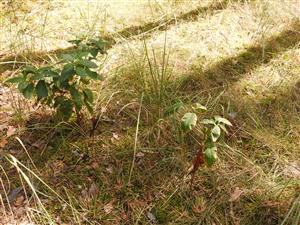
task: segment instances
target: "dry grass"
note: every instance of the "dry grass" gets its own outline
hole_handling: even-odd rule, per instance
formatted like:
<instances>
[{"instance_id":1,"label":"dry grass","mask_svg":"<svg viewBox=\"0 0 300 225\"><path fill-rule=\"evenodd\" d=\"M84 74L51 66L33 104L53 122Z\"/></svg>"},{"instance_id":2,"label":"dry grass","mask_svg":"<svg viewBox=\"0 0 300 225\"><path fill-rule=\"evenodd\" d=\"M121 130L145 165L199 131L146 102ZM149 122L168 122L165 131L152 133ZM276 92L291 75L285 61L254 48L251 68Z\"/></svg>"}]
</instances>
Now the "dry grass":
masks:
<instances>
[{"instance_id":1,"label":"dry grass","mask_svg":"<svg viewBox=\"0 0 300 225\"><path fill-rule=\"evenodd\" d=\"M116 44L109 50L107 62L103 71L107 78L101 87L93 87L98 93L97 110L101 116L100 124L93 137L89 137L87 121L81 128L73 124L60 124L54 127L44 113L33 113L19 136L24 143L38 170L33 170L65 199L64 203L44 185L31 175L30 179L37 189L51 197L38 193L38 199L27 185L24 189L29 193L27 208L40 198L54 223L85 224L266 224L297 224L299 204L299 159L300 129L299 112L300 86L300 56L299 1L270 1L230 1L224 8L198 15L191 20L184 20L167 26L167 33L157 30L145 36L147 47L154 50L159 70L163 64L163 59L166 33L170 80L166 85L167 98L162 105L153 100L157 93L146 92L151 74L148 67L142 35L128 39L118 37L122 42ZM202 167L198 172L193 187L190 186L188 173L193 158L201 143L201 135L195 131L181 139L176 130L176 116L168 118L157 112L176 100L181 99L187 104L198 101L206 105L209 110L203 117L220 114L230 119L235 124L219 147L219 160L213 168ZM70 33L89 32L93 36L95 31L114 32L131 25L136 26L157 19L158 15L170 15L186 12L196 4L173 1L169 3L162 1L154 4L146 2L130 3L130 10L124 10L129 5L107 3L107 19L104 23L96 21L94 27L86 27L84 22L93 20L95 2L86 3L80 10L91 12L89 17L84 13L78 21L77 5L65 0L59 9L50 9L51 13L63 15L68 11L70 18L77 18L74 29L60 40L70 39ZM11 140L5 151L10 152L28 166L32 167L17 141ZM20 180L15 175L15 167L6 169L12 188L20 186ZM59 30L68 25L56 21L48 14L49 24L56 24ZM136 152L134 166L131 173L133 148ZM45 219L44 214L35 213L36 218ZM44 37L51 37L54 25ZM136 12L142 8L147 16ZM47 224L48 219L36 222ZM148 96L141 100L141 92ZM154 61L154 56L150 54L150 61ZM137 118L141 112L137 129ZM61 44L48 44L57 47ZM1 180L7 183L1 174ZM32 3L35 7L41 4Z\"/></svg>"},{"instance_id":2,"label":"dry grass","mask_svg":"<svg viewBox=\"0 0 300 225\"><path fill-rule=\"evenodd\" d=\"M67 41L75 38L78 36L94 36L105 35L108 33L114 33L128 27L136 26L168 17L175 17L194 8L201 6L209 5L212 1L195 1L188 3L183 3L172 4L172 2L164 1L85 1L78 0L74 1L29 1L25 3L21 1L4 1L1 5L2 8L0 16L0 20L2 31L0 37L0 51L4 54L39 51L48 51L69 46Z\"/></svg>"}]
</instances>

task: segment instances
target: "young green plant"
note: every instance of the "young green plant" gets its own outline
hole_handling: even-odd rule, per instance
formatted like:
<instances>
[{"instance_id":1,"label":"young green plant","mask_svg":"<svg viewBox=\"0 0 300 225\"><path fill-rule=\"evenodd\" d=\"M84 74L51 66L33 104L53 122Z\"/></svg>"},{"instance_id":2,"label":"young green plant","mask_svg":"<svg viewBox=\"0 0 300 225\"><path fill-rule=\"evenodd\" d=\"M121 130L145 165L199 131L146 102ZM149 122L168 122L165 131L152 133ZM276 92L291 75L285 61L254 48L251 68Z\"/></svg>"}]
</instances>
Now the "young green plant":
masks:
<instances>
[{"instance_id":1,"label":"young green plant","mask_svg":"<svg viewBox=\"0 0 300 225\"><path fill-rule=\"evenodd\" d=\"M87 40L77 40L69 41L75 45L75 50L70 53L62 55L62 61L57 64L56 66L52 65L40 67L28 66L24 67L19 76L8 79L6 82L16 84L19 90L26 99L33 99L37 102L48 106L55 109L60 119L69 120L74 112L79 120L82 107L86 107L89 112L93 113L93 92L88 87L92 79L93 80L100 80L101 78L97 71L98 66L94 61L99 53L105 54L105 42L101 39L97 40L93 39Z\"/></svg>"},{"instance_id":2,"label":"young green plant","mask_svg":"<svg viewBox=\"0 0 300 225\"><path fill-rule=\"evenodd\" d=\"M201 121L203 133L205 134L204 149L204 159L208 166L212 166L216 162L217 158L217 146L216 144L219 140L222 134L227 132L226 126L232 126L230 121L220 116L215 116L209 119L204 119ZM199 103L195 103L194 108L193 106L193 111L186 112L181 119L181 128L184 133L186 133L194 129L198 122L198 117L197 113L200 111L207 111L207 108ZM185 108L183 101L178 101L166 110L165 115L170 115L179 111L180 109Z\"/></svg>"}]
</instances>

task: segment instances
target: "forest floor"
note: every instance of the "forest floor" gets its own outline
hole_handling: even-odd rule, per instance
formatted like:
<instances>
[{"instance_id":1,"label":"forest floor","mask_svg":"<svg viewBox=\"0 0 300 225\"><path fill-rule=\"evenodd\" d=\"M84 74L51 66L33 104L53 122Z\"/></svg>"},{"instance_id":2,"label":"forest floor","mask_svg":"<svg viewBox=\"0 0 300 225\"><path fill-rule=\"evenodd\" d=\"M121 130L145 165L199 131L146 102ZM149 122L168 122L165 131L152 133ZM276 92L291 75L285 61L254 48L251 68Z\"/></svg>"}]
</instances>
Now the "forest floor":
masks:
<instances>
[{"instance_id":1,"label":"forest floor","mask_svg":"<svg viewBox=\"0 0 300 225\"><path fill-rule=\"evenodd\" d=\"M32 1L27 3L4 1L0 7L0 22L1 26L0 47L0 171L0 224L227 224L298 225L300 218L300 4L299 0L265 0L153 1L123 1L115 2L58 0L46 2ZM95 114L98 118L98 128L90 135L91 124L90 115L86 112L80 125L73 122L55 124L52 119L53 112L48 108L24 99L15 88L4 83L7 78L18 74L24 64L42 65L55 63L62 52L67 52L71 45L67 42L79 36L102 36L112 41L106 55L99 57L98 62L105 80L90 86L96 95ZM203 138L194 130L181 139L178 134L178 123L183 112L167 118L163 113L178 100L184 102L189 110L195 102L205 105L207 111L199 113L199 120L219 115L230 120L233 126L218 145L218 160L212 167L202 166L198 170L192 183L190 173L194 159L203 144ZM168 79L163 83L166 97L163 104L157 100L157 93L152 92L146 49L158 70L167 64Z\"/></svg>"}]
</instances>

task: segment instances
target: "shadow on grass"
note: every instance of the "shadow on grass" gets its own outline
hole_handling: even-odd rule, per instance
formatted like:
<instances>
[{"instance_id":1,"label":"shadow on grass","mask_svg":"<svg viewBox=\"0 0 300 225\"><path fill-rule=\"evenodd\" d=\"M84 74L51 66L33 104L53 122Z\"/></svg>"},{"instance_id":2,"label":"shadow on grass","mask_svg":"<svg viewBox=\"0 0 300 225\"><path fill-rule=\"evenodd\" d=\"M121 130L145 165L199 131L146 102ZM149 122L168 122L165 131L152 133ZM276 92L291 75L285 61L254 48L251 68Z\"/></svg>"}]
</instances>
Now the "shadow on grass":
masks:
<instances>
[{"instance_id":1,"label":"shadow on grass","mask_svg":"<svg viewBox=\"0 0 300 225\"><path fill-rule=\"evenodd\" d=\"M230 2L229 0L224 0L207 6L202 6L192 10L177 17L168 18L161 20L147 23L144 25L133 26L126 28L119 32L117 34L125 38L127 38L147 33L148 34L153 32L157 30L166 30L169 25L173 25L179 22L184 21L191 21L196 20L198 16L203 15L212 14L219 10L221 10L227 7Z\"/></svg>"},{"instance_id":2,"label":"shadow on grass","mask_svg":"<svg viewBox=\"0 0 300 225\"><path fill-rule=\"evenodd\" d=\"M283 31L279 34L277 36L273 36L265 40L263 44L259 44L255 46L250 47L236 56L230 57L218 62L205 71L193 71L193 75L184 83L183 89L188 91L189 88L192 91L203 89L210 89L223 86L237 81L245 74L249 72L255 68L268 63L279 54L285 51L290 48L294 47L300 43L300 21L295 21L287 30Z\"/></svg>"},{"instance_id":3,"label":"shadow on grass","mask_svg":"<svg viewBox=\"0 0 300 225\"><path fill-rule=\"evenodd\" d=\"M168 29L168 26L173 25L181 21L191 21L196 19L200 15L212 14L227 7L231 1L227 0L223 0L213 4L209 6L199 7L188 12L180 15L177 17L167 18L161 19L157 21L147 23L143 25L135 26L128 27L118 32L103 37L104 40L107 41L107 49L113 47L116 42L115 37L131 38L132 37L144 34L148 35L152 33L157 30L163 30ZM51 55L60 55L71 51L75 48L73 46L61 49L57 49L46 52L37 52L25 54L13 55L4 56L0 57L0 74L7 70L14 69L24 65L17 62L24 61L28 61L27 59L40 62L47 61Z\"/></svg>"},{"instance_id":4,"label":"shadow on grass","mask_svg":"<svg viewBox=\"0 0 300 225\"><path fill-rule=\"evenodd\" d=\"M260 122L262 125L274 128L275 129L277 125L281 123L283 124L287 123L288 127L297 124L300 117L300 90L298 86L299 82L296 85L285 87L285 90L279 91L274 95L267 96L259 101L258 103L253 103L253 101L246 103L241 103L244 110L249 109L256 110L252 112L259 116Z\"/></svg>"}]
</instances>

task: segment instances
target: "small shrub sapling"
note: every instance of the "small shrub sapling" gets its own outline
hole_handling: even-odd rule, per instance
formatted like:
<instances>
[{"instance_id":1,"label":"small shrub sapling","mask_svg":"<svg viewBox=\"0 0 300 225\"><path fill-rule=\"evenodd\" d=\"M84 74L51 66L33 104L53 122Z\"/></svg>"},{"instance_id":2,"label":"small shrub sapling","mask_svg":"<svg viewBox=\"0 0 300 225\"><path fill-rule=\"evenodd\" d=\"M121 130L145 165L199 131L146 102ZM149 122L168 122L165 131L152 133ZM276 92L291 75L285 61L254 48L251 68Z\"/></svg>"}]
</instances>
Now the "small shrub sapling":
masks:
<instances>
[{"instance_id":1,"label":"small shrub sapling","mask_svg":"<svg viewBox=\"0 0 300 225\"><path fill-rule=\"evenodd\" d=\"M48 106L56 110L58 117L64 120L69 120L74 113L77 115L77 120L80 120L81 110L85 107L91 114L93 111L93 105L94 99L92 90L88 88L88 86L92 80L99 80L103 77L97 72L98 65L94 61L99 53L101 54L105 54L105 42L102 40L88 39L90 40L77 40L69 41L75 45L75 49L70 53L65 54L61 56L61 61L54 66L53 65L40 67L28 66L23 68L18 76L9 79L5 82L16 84L19 90L26 99L33 99L37 102Z\"/></svg>"},{"instance_id":2,"label":"small shrub sapling","mask_svg":"<svg viewBox=\"0 0 300 225\"><path fill-rule=\"evenodd\" d=\"M232 126L231 122L225 118L219 116L215 116L209 119L204 119L199 122L203 125L201 128L204 135L204 140L203 149L197 157L202 159L202 155L204 160L208 166L212 166L216 162L217 158L217 148L216 144L219 140L223 132L227 133L226 126ZM206 111L207 109L206 107L198 103L196 103L193 108L194 111L186 112L181 119L181 128L184 133L186 133L194 129L198 122L198 117L197 113L200 111ZM180 109L185 108L183 101L178 101L166 110L165 115L168 116L179 111Z\"/></svg>"}]
</instances>

